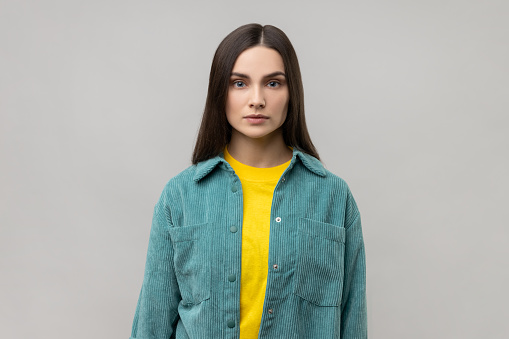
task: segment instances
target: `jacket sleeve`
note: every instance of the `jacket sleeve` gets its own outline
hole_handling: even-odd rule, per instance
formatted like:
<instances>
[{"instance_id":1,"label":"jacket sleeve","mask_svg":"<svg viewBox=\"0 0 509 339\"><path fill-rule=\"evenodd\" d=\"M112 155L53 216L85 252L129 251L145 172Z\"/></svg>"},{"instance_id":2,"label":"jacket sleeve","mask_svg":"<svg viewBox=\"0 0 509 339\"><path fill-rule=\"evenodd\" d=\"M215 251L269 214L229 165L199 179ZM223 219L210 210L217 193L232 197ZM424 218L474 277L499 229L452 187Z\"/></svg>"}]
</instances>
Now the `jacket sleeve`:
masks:
<instances>
[{"instance_id":1,"label":"jacket sleeve","mask_svg":"<svg viewBox=\"0 0 509 339\"><path fill-rule=\"evenodd\" d=\"M345 232L346 230L343 293L342 297L341 339L363 339L367 338L367 317L366 294L366 272L365 251L362 232L360 215L352 195L348 190Z\"/></svg>"},{"instance_id":2,"label":"jacket sleeve","mask_svg":"<svg viewBox=\"0 0 509 339\"><path fill-rule=\"evenodd\" d=\"M170 213L162 195L155 207L150 234L144 278L133 321L131 339L149 339L174 337L175 328L178 321L178 313L177 309L181 298L176 279L173 263L173 248L170 239L168 229L171 225Z\"/></svg>"}]
</instances>

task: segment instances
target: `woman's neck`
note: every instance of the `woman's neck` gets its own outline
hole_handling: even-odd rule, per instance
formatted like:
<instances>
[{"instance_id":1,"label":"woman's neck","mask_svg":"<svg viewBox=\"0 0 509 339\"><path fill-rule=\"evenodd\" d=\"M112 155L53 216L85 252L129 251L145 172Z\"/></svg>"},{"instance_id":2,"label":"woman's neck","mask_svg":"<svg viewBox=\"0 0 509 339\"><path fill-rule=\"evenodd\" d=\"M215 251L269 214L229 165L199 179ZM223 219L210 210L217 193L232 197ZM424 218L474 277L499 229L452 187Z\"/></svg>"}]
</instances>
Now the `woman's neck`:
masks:
<instances>
[{"instance_id":1,"label":"woman's neck","mask_svg":"<svg viewBox=\"0 0 509 339\"><path fill-rule=\"evenodd\" d=\"M277 136L277 135L272 138L268 137L256 139L250 138L234 131L234 132L227 148L231 156L238 161L246 165L254 167L263 168L275 167L292 159L292 152L284 142L282 135Z\"/></svg>"}]
</instances>

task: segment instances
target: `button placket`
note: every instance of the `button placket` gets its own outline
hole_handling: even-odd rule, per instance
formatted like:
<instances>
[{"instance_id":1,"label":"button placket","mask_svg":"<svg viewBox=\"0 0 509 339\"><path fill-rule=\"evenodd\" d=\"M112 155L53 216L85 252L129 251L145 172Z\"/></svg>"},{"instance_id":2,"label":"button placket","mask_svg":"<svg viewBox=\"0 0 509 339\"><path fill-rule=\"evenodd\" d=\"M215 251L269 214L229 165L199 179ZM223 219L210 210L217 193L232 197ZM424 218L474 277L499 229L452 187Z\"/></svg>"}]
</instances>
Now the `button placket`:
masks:
<instances>
[{"instance_id":1,"label":"button placket","mask_svg":"<svg viewBox=\"0 0 509 339\"><path fill-rule=\"evenodd\" d=\"M237 274L231 273L232 272L237 272L237 268L240 264L237 259L232 257L225 272L228 293L230 298L238 295L238 291ZM241 191L242 187L238 179L234 173L232 173L232 181L230 182L231 198L232 203L241 207L242 205L242 196ZM237 247L240 238L235 234L240 230L241 224L237 218L235 218L229 221L231 222L230 227L226 226L231 234L229 238L232 247ZM237 325L236 320L229 315L226 319L226 325L228 329L232 329L234 332Z\"/></svg>"}]
</instances>

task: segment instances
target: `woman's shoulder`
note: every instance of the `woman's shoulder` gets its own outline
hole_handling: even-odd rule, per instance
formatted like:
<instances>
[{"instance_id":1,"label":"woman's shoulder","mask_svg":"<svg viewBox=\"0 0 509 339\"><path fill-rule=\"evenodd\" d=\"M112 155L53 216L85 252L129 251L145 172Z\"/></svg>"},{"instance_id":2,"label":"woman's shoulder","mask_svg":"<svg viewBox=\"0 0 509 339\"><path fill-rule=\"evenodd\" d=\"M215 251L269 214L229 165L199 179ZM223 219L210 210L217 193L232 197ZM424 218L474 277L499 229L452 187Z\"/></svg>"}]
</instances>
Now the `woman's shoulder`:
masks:
<instances>
[{"instance_id":1,"label":"woman's shoulder","mask_svg":"<svg viewBox=\"0 0 509 339\"><path fill-rule=\"evenodd\" d=\"M175 200L177 197L182 196L184 192L189 191L191 185L196 171L196 165L191 165L169 179L166 182L163 188L160 196L158 202L166 205L171 201Z\"/></svg>"},{"instance_id":2,"label":"woman's shoulder","mask_svg":"<svg viewBox=\"0 0 509 339\"><path fill-rule=\"evenodd\" d=\"M329 184L332 185L338 185L347 188L348 186L345 180L339 175L326 168L324 164L320 160L309 154L302 152L297 152L302 163L307 169L316 174Z\"/></svg>"},{"instance_id":3,"label":"woman's shoulder","mask_svg":"<svg viewBox=\"0 0 509 339\"><path fill-rule=\"evenodd\" d=\"M195 180L193 180L196 174L197 169L197 165L191 165L186 168L166 181L167 182L165 186L166 189L170 189L173 187L177 187L188 184L194 181Z\"/></svg>"},{"instance_id":4,"label":"woman's shoulder","mask_svg":"<svg viewBox=\"0 0 509 339\"><path fill-rule=\"evenodd\" d=\"M326 168L323 169L325 170L327 179L332 183L335 184L342 186L348 187L348 185L345 179L341 176L333 172Z\"/></svg>"},{"instance_id":5,"label":"woman's shoulder","mask_svg":"<svg viewBox=\"0 0 509 339\"><path fill-rule=\"evenodd\" d=\"M177 174L170 178L167 182L165 186L165 190L175 190L175 189L179 191L194 186L206 176L213 171L216 166L221 163L221 158L218 156L189 166Z\"/></svg>"},{"instance_id":6,"label":"woman's shoulder","mask_svg":"<svg viewBox=\"0 0 509 339\"><path fill-rule=\"evenodd\" d=\"M317 175L313 176L314 180L322 181L322 185L317 185L324 191L328 191L333 192L337 195L341 196L344 200L351 204L355 205L355 201L352 193L350 187L345 179L341 176L325 167L325 166L321 161L314 157L306 153L302 153L301 159L304 166L313 171ZM315 182L313 185L317 184Z\"/></svg>"}]
</instances>

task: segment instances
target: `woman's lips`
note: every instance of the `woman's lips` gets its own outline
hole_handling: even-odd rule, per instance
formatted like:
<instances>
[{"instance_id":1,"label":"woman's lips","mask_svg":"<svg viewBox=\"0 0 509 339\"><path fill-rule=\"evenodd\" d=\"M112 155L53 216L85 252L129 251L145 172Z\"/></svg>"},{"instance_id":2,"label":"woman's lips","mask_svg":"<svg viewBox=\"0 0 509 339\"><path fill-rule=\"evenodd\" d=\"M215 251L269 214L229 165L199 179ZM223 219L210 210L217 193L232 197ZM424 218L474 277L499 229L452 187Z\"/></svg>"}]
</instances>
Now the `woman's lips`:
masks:
<instances>
[{"instance_id":1,"label":"woman's lips","mask_svg":"<svg viewBox=\"0 0 509 339\"><path fill-rule=\"evenodd\" d=\"M267 120L268 118L267 116L261 115L249 115L245 117L249 123L256 124L260 124Z\"/></svg>"}]
</instances>

